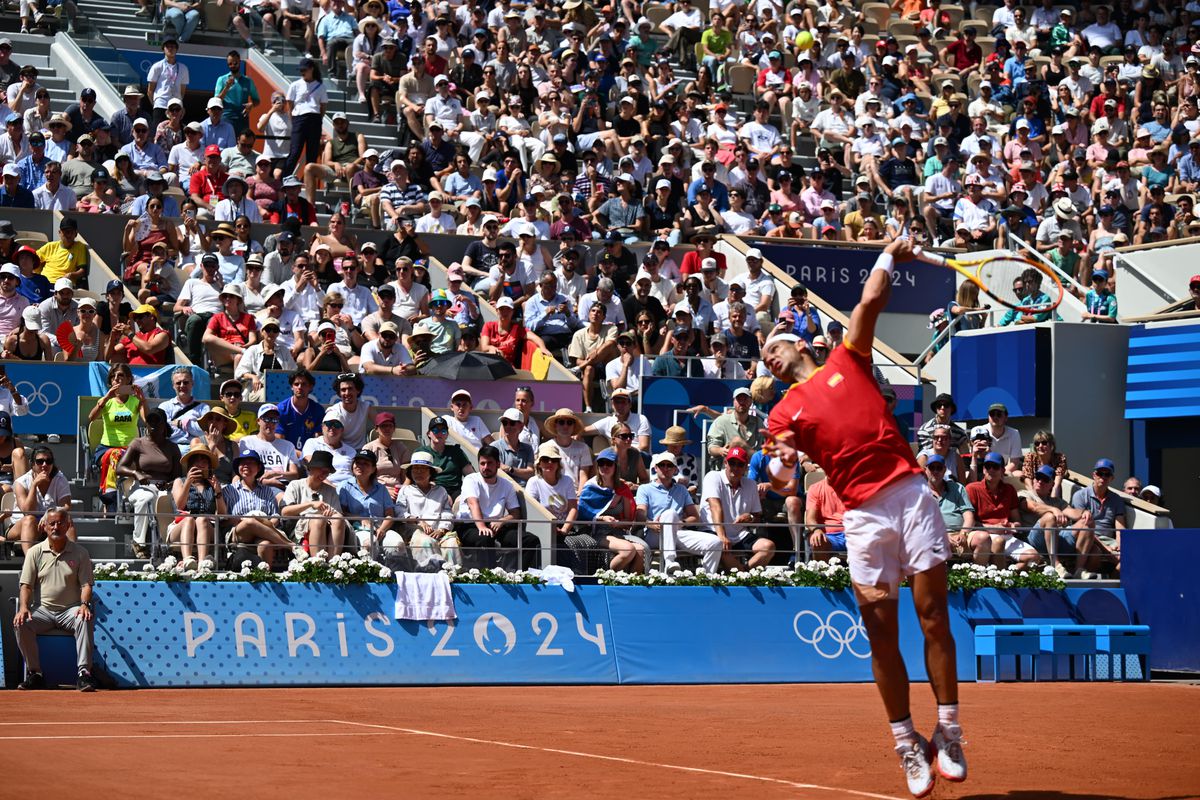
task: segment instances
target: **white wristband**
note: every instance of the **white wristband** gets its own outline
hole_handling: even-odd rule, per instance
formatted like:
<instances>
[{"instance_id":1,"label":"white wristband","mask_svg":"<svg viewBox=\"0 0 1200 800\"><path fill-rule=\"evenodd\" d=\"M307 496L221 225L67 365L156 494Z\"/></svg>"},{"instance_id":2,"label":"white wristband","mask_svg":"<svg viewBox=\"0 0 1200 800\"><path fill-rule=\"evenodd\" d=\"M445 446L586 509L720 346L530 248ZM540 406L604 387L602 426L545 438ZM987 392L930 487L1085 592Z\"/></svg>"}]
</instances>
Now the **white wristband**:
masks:
<instances>
[{"instance_id":1,"label":"white wristband","mask_svg":"<svg viewBox=\"0 0 1200 800\"><path fill-rule=\"evenodd\" d=\"M873 267L873 271L878 270L882 270L886 272L890 275L893 273L895 266L894 258L891 253L883 252L878 257Z\"/></svg>"},{"instance_id":2,"label":"white wristband","mask_svg":"<svg viewBox=\"0 0 1200 800\"><path fill-rule=\"evenodd\" d=\"M789 467L778 457L773 457L768 464L768 470L771 476L780 480L788 480L794 476L795 466Z\"/></svg>"}]
</instances>

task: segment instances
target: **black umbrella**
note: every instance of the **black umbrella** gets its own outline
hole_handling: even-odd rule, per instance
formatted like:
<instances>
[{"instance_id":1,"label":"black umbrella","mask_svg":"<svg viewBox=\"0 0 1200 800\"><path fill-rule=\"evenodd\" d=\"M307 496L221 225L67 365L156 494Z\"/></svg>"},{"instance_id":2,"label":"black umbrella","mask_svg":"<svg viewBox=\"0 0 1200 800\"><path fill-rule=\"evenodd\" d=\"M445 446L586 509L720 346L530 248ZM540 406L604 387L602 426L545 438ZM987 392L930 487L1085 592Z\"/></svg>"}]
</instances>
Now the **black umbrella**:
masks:
<instances>
[{"instance_id":1,"label":"black umbrella","mask_svg":"<svg viewBox=\"0 0 1200 800\"><path fill-rule=\"evenodd\" d=\"M440 377L455 380L477 380L484 381L498 379L513 375L516 371L510 363L501 356L474 352L454 352L437 356L424 367L421 374L431 377Z\"/></svg>"}]
</instances>

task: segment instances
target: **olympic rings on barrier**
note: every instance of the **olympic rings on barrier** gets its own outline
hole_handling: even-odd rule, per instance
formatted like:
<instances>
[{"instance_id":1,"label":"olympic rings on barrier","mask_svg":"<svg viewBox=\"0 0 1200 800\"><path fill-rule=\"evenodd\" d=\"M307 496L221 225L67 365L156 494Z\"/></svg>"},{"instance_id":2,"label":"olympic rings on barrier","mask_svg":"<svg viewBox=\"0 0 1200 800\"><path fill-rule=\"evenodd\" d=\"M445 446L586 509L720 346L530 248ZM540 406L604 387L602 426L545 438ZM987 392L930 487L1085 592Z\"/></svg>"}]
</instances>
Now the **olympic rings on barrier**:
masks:
<instances>
[{"instance_id":1,"label":"olympic rings on barrier","mask_svg":"<svg viewBox=\"0 0 1200 800\"><path fill-rule=\"evenodd\" d=\"M47 382L36 387L28 381L20 381L15 384L18 391L27 404L30 416L39 417L44 415L62 401L62 389L57 383Z\"/></svg>"},{"instance_id":2,"label":"olympic rings on barrier","mask_svg":"<svg viewBox=\"0 0 1200 800\"><path fill-rule=\"evenodd\" d=\"M816 653L826 659L836 659L846 651L857 658L865 659L870 657L870 648L867 632L860 619L843 610L835 609L824 619L816 612L809 610L803 610L797 613L793 620L793 629L797 637L801 642L812 645ZM809 616L815 620L815 626L807 634L801 631L800 619ZM844 618L845 622L835 625L835 621Z\"/></svg>"}]
</instances>

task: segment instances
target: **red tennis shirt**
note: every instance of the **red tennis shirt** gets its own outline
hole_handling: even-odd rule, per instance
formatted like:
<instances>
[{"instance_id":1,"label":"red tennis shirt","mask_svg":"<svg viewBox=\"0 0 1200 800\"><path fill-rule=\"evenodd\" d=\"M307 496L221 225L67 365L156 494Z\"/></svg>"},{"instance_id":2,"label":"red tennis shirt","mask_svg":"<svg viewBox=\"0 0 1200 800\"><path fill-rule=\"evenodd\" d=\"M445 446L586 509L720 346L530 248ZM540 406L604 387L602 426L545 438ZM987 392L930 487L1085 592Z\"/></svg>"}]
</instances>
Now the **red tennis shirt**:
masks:
<instances>
[{"instance_id":1,"label":"red tennis shirt","mask_svg":"<svg viewBox=\"0 0 1200 800\"><path fill-rule=\"evenodd\" d=\"M768 430L775 439L787 442L813 459L825 471L828 481L847 509L857 508L882 489L907 476L922 473L910 448L887 409L874 376L869 358L858 352L848 343L833 350L825 363L803 382L794 384L769 415Z\"/></svg>"}]
</instances>

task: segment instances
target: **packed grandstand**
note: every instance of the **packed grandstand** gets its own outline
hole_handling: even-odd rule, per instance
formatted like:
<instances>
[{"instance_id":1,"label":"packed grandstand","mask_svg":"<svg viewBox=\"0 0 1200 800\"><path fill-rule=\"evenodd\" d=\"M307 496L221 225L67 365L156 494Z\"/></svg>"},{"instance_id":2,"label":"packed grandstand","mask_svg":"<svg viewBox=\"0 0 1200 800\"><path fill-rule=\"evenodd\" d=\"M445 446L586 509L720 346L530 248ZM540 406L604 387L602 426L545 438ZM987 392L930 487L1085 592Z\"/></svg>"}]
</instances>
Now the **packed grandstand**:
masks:
<instances>
[{"instance_id":1,"label":"packed grandstand","mask_svg":"<svg viewBox=\"0 0 1200 800\"><path fill-rule=\"evenodd\" d=\"M1020 246L1052 267L1083 305L1080 320L1116 323L1117 248L1196 236L1194 194L1200 182L1200 9L1139 2L1078 7L921 3L659 4L380 2L153 2L119 7L159 50L132 82L97 87L54 76L44 34L63 28L91 48L122 25L82 4L21 2L20 35L0 40L0 70L7 85L0 220L0 305L3 360L104 364L100 388L57 410L77 416L65 434L21 426L35 400L0 372L0 455L7 537L14 559L44 536L39 520L54 507L74 508L80 539L112 542L108 556L233 567L364 548L404 569L436 569L441 563L638 571L698 565L712 571L831 558L844 551L840 502L809 460L781 493L767 479L763 420L782 392L758 356L772 330L801 336L821 361L843 344L844 328L755 245L821 243L868 250L898 237L966 252ZM1159 506L1162 494L1104 459L1069 465L1050 431L1016 430L1001 403L974 421L959 415L954 397L927 386L933 401L918 427L901 424L940 503L960 559L982 564L1054 567L1062 577L1097 578L1118 571L1125 497ZM687 408L688 426L653 426L640 411L642 382L656 377L725 382L727 403ZM1054 315L991 314L968 282L929 324L948 331L1042 322ZM375 402L365 388L433 377L445 382L441 407ZM554 378L577 387L569 407L547 406L537 395ZM466 379L500 382L505 396L478 409ZM222 66L215 82L192 81L191 51ZM897 392L880 373L882 394L894 410ZM108 236L91 215L118 215ZM549 523L531 533L531 507Z\"/></svg>"}]
</instances>

